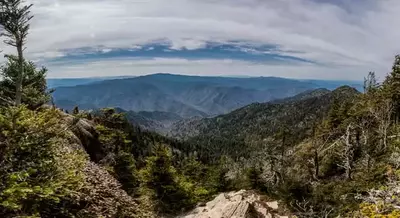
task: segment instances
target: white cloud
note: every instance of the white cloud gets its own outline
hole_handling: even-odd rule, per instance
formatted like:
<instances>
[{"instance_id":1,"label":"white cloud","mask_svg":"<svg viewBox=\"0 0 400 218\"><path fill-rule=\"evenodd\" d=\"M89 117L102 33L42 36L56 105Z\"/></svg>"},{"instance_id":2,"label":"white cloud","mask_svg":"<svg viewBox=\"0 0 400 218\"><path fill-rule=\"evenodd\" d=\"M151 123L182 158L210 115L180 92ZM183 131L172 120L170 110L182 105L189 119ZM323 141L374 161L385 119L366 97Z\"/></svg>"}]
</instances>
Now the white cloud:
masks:
<instances>
[{"instance_id":1,"label":"white cloud","mask_svg":"<svg viewBox=\"0 0 400 218\"><path fill-rule=\"evenodd\" d=\"M368 70L377 70L382 77L389 69L394 55L400 51L400 30L397 26L397 22L400 18L400 0L372 1L341 1L340 6L315 0L145 0L29 0L35 4L33 8L34 18L28 46L28 57L36 57L39 53L44 55L40 58L59 57L61 51L86 47L100 48L104 50L119 48L133 48L158 40L167 40L171 42L171 49L201 49L207 41L221 42L234 41L250 42L257 45L277 44L284 54L312 60L331 67L312 66L319 71L308 74L319 78L362 78ZM310 66L280 66L256 65L250 63L236 62L259 74L263 73L277 74L276 70L285 75L291 74L296 77L310 70ZM200 72L205 69L193 62L189 65L180 66L174 65L175 69L161 70L179 73L188 72ZM63 70L54 68L52 75L60 77ZM109 75L118 71L113 70L108 72L98 68L98 73ZM219 70L230 74L229 70L236 71L233 67ZM131 68L129 74L142 72L137 69ZM80 76L89 74L82 70ZM118 61L111 62L118 68ZM152 65L146 72L156 68ZM63 66L66 70L73 66ZM326 0L324 2L332 2L336 0ZM124 75L127 71L117 73ZM85 65L78 68L85 69Z\"/></svg>"},{"instance_id":2,"label":"white cloud","mask_svg":"<svg viewBox=\"0 0 400 218\"><path fill-rule=\"evenodd\" d=\"M109 48L105 48L100 51L103 53L107 53L112 51L113 50Z\"/></svg>"}]
</instances>

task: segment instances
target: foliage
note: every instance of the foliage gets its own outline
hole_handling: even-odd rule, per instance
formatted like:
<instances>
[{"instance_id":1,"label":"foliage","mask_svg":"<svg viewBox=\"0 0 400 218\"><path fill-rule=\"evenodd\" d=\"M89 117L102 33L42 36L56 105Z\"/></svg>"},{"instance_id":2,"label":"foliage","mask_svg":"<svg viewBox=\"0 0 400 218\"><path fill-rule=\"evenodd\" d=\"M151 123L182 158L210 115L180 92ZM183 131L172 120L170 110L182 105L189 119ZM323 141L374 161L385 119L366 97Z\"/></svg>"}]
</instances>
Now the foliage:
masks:
<instances>
[{"instance_id":1,"label":"foliage","mask_svg":"<svg viewBox=\"0 0 400 218\"><path fill-rule=\"evenodd\" d=\"M393 172L392 169L387 169L390 171L386 173L392 174L391 175L388 183L381 186L377 188L369 190L367 195L363 195L357 196L364 201L359 205L359 209L351 213L351 216L356 217L388 217L388 218L400 216L400 211L399 209L400 203L399 186L400 188L399 178L400 172L398 171Z\"/></svg>"},{"instance_id":2,"label":"foliage","mask_svg":"<svg viewBox=\"0 0 400 218\"><path fill-rule=\"evenodd\" d=\"M26 104L31 109L35 109L50 101L50 93L47 89L46 81L45 76L46 78L47 69L45 68L38 69L33 62L28 61L24 61L24 70L22 86L22 103ZM14 98L16 94L16 83L18 79L19 73L19 67L18 58L14 56L7 56L7 61L5 65L1 69L1 75L4 79L0 81L0 97L5 99L9 99L10 103ZM5 103L7 101L2 101Z\"/></svg>"},{"instance_id":3,"label":"foliage","mask_svg":"<svg viewBox=\"0 0 400 218\"><path fill-rule=\"evenodd\" d=\"M140 172L144 186L145 192L152 192L151 196L156 203L156 208L161 211L172 212L178 211L184 208L190 207L192 203L187 189L190 189L191 184L185 183L186 181L181 181L176 170L172 165L172 159L171 152L165 147L160 145L155 148L154 155L149 157L146 161L147 163L145 168Z\"/></svg>"},{"instance_id":4,"label":"foliage","mask_svg":"<svg viewBox=\"0 0 400 218\"><path fill-rule=\"evenodd\" d=\"M262 173L262 168L254 166L247 170L247 176L249 184L249 188L251 189L260 190L264 190L264 185L265 183L261 177Z\"/></svg>"},{"instance_id":5,"label":"foliage","mask_svg":"<svg viewBox=\"0 0 400 218\"><path fill-rule=\"evenodd\" d=\"M56 204L63 199L72 197L84 184L82 170L87 156L73 147L73 143L65 130L67 127L60 123L60 114L57 110L47 109L40 111L31 111L24 107L1 108L0 117L0 124L1 128L0 139L0 214L36 215L42 213L48 205Z\"/></svg>"},{"instance_id":6,"label":"foliage","mask_svg":"<svg viewBox=\"0 0 400 218\"><path fill-rule=\"evenodd\" d=\"M348 87L343 87L332 92L320 95L316 95L309 93L310 97L302 96L301 100L296 99L274 103L253 104L234 111L228 114L209 119L200 120L199 123L192 124L197 134L188 138L187 141L192 151L197 151L202 161L211 162L218 161L220 157L225 155L230 157L237 161L241 158L249 159L254 151L258 152L261 147L265 147L265 141L272 138L275 139L274 146L282 142L282 136L280 139L278 133L285 130L285 146L297 143L309 137L312 129L316 123L320 123L330 110L330 107L336 100L338 105L344 103L348 96L355 97L358 93L355 89Z\"/></svg>"},{"instance_id":7,"label":"foliage","mask_svg":"<svg viewBox=\"0 0 400 218\"><path fill-rule=\"evenodd\" d=\"M225 183L220 179L225 179L225 173L221 174L218 166L207 165L197 160L196 156L190 156L190 153L185 153L187 145L151 132L145 131L131 125L124 113L117 113L115 109L111 108L106 108L92 113L92 120L98 133L99 144L97 146L98 153L105 154L95 161L103 166L122 184L122 188L131 196L139 197L145 204L150 203L146 199L150 199L151 204L156 205L155 210L160 213L174 213L184 210L190 209L197 202L206 200L213 194L224 189ZM87 118L90 113L84 111L80 111L75 116L80 119Z\"/></svg>"},{"instance_id":8,"label":"foliage","mask_svg":"<svg viewBox=\"0 0 400 218\"><path fill-rule=\"evenodd\" d=\"M282 200L299 216L312 217L333 217L343 214L348 214L360 207L359 211L363 216L380 217L398 216L393 203L393 195L385 198L391 200L382 206L379 202L366 201L363 197L382 186L386 187L389 179L388 168L399 169L398 153L399 129L398 122L399 116L398 107L399 103L400 57L396 56L393 70L382 84L377 83L374 73L370 72L365 81L365 93L359 93L348 87L341 87L331 92L296 98L265 104L253 104L228 114L190 123L194 128L194 136L188 133L187 140L192 150L196 152L202 162L216 164L219 157L226 155L237 162L237 167L231 167L228 173L232 175L235 188L249 188L257 189ZM243 182L243 171L246 175L247 182Z\"/></svg>"},{"instance_id":9,"label":"foliage","mask_svg":"<svg viewBox=\"0 0 400 218\"><path fill-rule=\"evenodd\" d=\"M25 72L25 66L23 54L30 26L29 22L34 17L30 15L30 9L32 6L32 4L27 4L22 0L0 0L0 26L2 26L3 31L1 35L7 37L4 41L6 44L17 48L18 57L16 60L17 64L15 70L16 73L14 82L15 90L15 98L15 103L18 107L22 102L24 76ZM32 89L31 91L37 91Z\"/></svg>"},{"instance_id":10,"label":"foliage","mask_svg":"<svg viewBox=\"0 0 400 218\"><path fill-rule=\"evenodd\" d=\"M116 158L116 162L114 168L114 170L116 177L122 185L122 187L129 195L133 195L137 194L137 189L139 186L139 182L138 173L136 168L135 161L133 155L125 152L119 152Z\"/></svg>"}]
</instances>

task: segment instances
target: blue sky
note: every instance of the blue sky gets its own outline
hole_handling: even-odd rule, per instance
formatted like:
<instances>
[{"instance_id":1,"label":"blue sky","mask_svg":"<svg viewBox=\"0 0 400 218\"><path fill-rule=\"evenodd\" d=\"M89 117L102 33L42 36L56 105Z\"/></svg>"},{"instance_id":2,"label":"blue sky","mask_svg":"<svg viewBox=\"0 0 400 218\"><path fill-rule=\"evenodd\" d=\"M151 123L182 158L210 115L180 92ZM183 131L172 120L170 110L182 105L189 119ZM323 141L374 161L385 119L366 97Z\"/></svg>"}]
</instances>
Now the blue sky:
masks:
<instances>
[{"instance_id":1,"label":"blue sky","mask_svg":"<svg viewBox=\"0 0 400 218\"><path fill-rule=\"evenodd\" d=\"M339 79L361 80L370 71L376 71L379 77L383 78L390 69L394 55L400 51L400 31L396 23L400 18L400 1L396 0L239 0L68 0L30 0L34 5L32 11L35 16L28 42L27 57L49 68L49 77L84 77L99 76L140 75L163 72L194 75L227 75L276 76L296 78ZM7 53L13 51L3 45L2 50Z\"/></svg>"}]
</instances>

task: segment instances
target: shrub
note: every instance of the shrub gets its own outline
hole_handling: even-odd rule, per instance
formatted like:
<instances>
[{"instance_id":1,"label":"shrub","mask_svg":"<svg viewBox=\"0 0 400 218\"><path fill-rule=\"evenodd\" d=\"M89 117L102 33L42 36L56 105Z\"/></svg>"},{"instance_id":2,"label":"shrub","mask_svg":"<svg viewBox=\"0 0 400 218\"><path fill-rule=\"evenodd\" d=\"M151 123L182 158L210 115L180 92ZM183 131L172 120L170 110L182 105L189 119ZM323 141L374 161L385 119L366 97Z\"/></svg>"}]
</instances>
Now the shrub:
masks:
<instances>
[{"instance_id":1,"label":"shrub","mask_svg":"<svg viewBox=\"0 0 400 218\"><path fill-rule=\"evenodd\" d=\"M66 127L61 120L61 115L59 111L51 109L45 109L41 111L33 111L29 110L25 107L12 107L0 109L0 214L6 215L13 214L32 216L33 215L39 215L47 205L56 204L62 199L74 196L79 189L84 185L82 170L86 161L86 157L78 147L74 147Z\"/></svg>"}]
</instances>

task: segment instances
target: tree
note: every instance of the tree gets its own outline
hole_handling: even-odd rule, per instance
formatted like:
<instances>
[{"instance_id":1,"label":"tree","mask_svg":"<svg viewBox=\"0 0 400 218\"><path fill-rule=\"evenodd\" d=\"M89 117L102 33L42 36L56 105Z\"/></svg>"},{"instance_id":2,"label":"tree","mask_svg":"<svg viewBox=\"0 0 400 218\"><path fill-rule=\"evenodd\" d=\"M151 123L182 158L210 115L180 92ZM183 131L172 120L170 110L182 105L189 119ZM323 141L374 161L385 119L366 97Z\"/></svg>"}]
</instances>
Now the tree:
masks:
<instances>
[{"instance_id":1,"label":"tree","mask_svg":"<svg viewBox=\"0 0 400 218\"><path fill-rule=\"evenodd\" d=\"M51 97L52 90L49 91L47 88L46 78L47 69L43 67L38 69L34 63L30 61L23 61L24 71L22 87L22 103L26 104L30 109L34 109L39 107L46 103L48 103ZM16 94L16 85L19 75L19 66L18 59L16 56L6 55L7 61L5 66L1 67L0 75L4 78L0 83L0 97L7 99L12 100ZM9 105L10 102L4 102Z\"/></svg>"},{"instance_id":2,"label":"tree","mask_svg":"<svg viewBox=\"0 0 400 218\"><path fill-rule=\"evenodd\" d=\"M118 180L122 185L122 187L129 195L133 195L136 194L137 189L139 186L139 182L136 169L135 161L132 154L130 154L125 152L121 152L117 155L116 160L116 162L114 168L115 173Z\"/></svg>"},{"instance_id":3,"label":"tree","mask_svg":"<svg viewBox=\"0 0 400 218\"><path fill-rule=\"evenodd\" d=\"M387 77L383 84L383 86L385 93L392 101L393 106L394 118L396 122L400 119L400 55L396 55L394 63L392 67L392 71Z\"/></svg>"},{"instance_id":4,"label":"tree","mask_svg":"<svg viewBox=\"0 0 400 218\"><path fill-rule=\"evenodd\" d=\"M79 114L79 110L78 106L75 106L73 109L72 115L73 114L74 115L78 115Z\"/></svg>"},{"instance_id":5,"label":"tree","mask_svg":"<svg viewBox=\"0 0 400 218\"><path fill-rule=\"evenodd\" d=\"M344 169L345 169L346 179L352 179L352 175L354 166L354 161L355 163L354 156L355 145L352 139L353 134L352 132L353 128L351 124L349 124L346 129L346 133L342 136L343 144L344 145L342 151L338 153L341 158L342 158L342 163L338 165Z\"/></svg>"},{"instance_id":6,"label":"tree","mask_svg":"<svg viewBox=\"0 0 400 218\"><path fill-rule=\"evenodd\" d=\"M3 27L4 31L1 35L7 38L4 42L9 45L17 48L18 60L18 66L19 68L15 83L15 103L17 106L21 104L22 100L23 88L22 90L24 75L24 62L23 51L25 47L27 37L30 26L29 21L34 17L30 15L30 9L33 4L25 5L23 0L0 0L0 25Z\"/></svg>"},{"instance_id":7,"label":"tree","mask_svg":"<svg viewBox=\"0 0 400 218\"><path fill-rule=\"evenodd\" d=\"M180 210L184 208L188 202L189 198L188 193L180 185L178 179L179 176L176 170L172 164L172 155L168 148L162 145L160 145L155 147L153 154L153 156L148 157L146 161L146 167L140 172L146 193L152 193L152 198L156 203L157 207L160 211L167 212L175 212Z\"/></svg>"},{"instance_id":8,"label":"tree","mask_svg":"<svg viewBox=\"0 0 400 218\"><path fill-rule=\"evenodd\" d=\"M374 72L369 72L367 77L364 80L364 93L366 93L373 92L377 90L379 86L379 83L378 83Z\"/></svg>"},{"instance_id":9,"label":"tree","mask_svg":"<svg viewBox=\"0 0 400 218\"><path fill-rule=\"evenodd\" d=\"M249 185L251 189L264 190L264 183L261 177L262 172L262 168L260 167L253 166L249 168L247 172L247 177L249 184Z\"/></svg>"}]
</instances>

